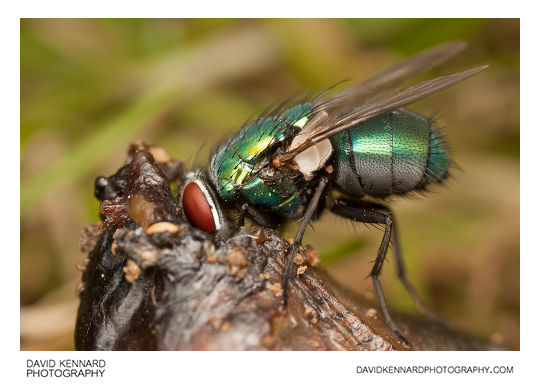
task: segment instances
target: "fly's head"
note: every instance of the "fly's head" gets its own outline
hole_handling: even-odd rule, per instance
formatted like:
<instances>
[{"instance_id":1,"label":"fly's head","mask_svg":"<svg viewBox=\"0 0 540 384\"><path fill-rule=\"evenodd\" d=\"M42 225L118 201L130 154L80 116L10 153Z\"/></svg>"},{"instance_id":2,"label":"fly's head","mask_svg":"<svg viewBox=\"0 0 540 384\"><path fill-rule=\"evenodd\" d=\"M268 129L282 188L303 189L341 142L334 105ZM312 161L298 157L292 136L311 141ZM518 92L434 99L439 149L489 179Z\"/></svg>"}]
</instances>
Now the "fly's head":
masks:
<instances>
[{"instance_id":1,"label":"fly's head","mask_svg":"<svg viewBox=\"0 0 540 384\"><path fill-rule=\"evenodd\" d=\"M184 215L191 225L208 233L212 234L226 227L226 219L220 206L218 197L209 181L201 171L187 173L181 182L180 193L180 202Z\"/></svg>"}]
</instances>

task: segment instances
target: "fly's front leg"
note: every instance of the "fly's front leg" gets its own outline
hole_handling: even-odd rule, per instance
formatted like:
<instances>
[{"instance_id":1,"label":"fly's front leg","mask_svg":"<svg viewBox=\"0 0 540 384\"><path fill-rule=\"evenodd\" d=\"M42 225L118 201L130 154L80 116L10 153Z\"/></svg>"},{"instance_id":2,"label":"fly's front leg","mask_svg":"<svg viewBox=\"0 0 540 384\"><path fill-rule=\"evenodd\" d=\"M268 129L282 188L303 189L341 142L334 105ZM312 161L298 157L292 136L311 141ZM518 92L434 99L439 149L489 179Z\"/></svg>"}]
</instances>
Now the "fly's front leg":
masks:
<instances>
[{"instance_id":1,"label":"fly's front leg","mask_svg":"<svg viewBox=\"0 0 540 384\"><path fill-rule=\"evenodd\" d=\"M313 196L310 201L298 230L291 245L291 250L287 264L283 280L283 302L285 309L287 306L287 300L288 296L287 292L289 277L291 271L295 256L297 252L308 224L313 217L316 211L328 181L327 177L322 177Z\"/></svg>"},{"instance_id":2,"label":"fly's front leg","mask_svg":"<svg viewBox=\"0 0 540 384\"><path fill-rule=\"evenodd\" d=\"M239 215L238 220L238 228L245 225L245 219L246 217L250 218L254 221L259 225L264 227L273 228L277 228L280 223L279 219L266 212L260 211L245 202L238 206Z\"/></svg>"},{"instance_id":3,"label":"fly's front leg","mask_svg":"<svg viewBox=\"0 0 540 384\"><path fill-rule=\"evenodd\" d=\"M383 264L385 259L392 234L393 224L393 220L391 212L383 206L373 203L358 201L338 200L331 205L331 211L340 216L359 222L377 224L383 224L385 227L384 235L379 248L376 259L370 274L377 294L379 303L384 316L387 323L392 330L401 340L410 345L407 339L399 332L388 311L381 284L379 278ZM397 264L403 265L401 258ZM379 208L387 212L378 212Z\"/></svg>"}]
</instances>

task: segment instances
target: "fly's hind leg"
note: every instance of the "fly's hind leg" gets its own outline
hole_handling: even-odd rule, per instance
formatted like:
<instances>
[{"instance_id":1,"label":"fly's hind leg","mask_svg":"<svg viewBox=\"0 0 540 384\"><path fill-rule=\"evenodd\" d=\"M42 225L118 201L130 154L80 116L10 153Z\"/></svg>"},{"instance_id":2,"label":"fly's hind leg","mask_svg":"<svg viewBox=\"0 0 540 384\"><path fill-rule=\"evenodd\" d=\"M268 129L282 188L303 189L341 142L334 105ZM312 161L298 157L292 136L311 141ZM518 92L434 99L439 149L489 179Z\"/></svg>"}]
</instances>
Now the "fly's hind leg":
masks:
<instances>
[{"instance_id":1,"label":"fly's hind leg","mask_svg":"<svg viewBox=\"0 0 540 384\"><path fill-rule=\"evenodd\" d=\"M392 237L393 249L396 262L396 273L401 282L419 309L428 317L432 320L444 324L449 325L447 321L436 314L425 304L420 295L408 278L406 272L404 261L395 220L394 220L393 226Z\"/></svg>"},{"instance_id":2,"label":"fly's hind leg","mask_svg":"<svg viewBox=\"0 0 540 384\"><path fill-rule=\"evenodd\" d=\"M398 267L398 275L408 290L412 286L405 277L403 262L399 248L399 243L395 241L397 237L394 226L392 213L389 209L381 205L369 202L361 201L353 201L342 199L331 202L330 208L333 213L346 218L359 222L377 224L383 224L385 227L384 235L379 248L376 259L370 274L377 294L380 307L387 323L392 330L401 340L410 345L408 341L398 330L391 317L387 307L382 288L379 279L384 261L387 253L391 238L393 237L396 256ZM413 291L417 298L419 297L413 287ZM416 301L415 295L411 294Z\"/></svg>"}]
</instances>

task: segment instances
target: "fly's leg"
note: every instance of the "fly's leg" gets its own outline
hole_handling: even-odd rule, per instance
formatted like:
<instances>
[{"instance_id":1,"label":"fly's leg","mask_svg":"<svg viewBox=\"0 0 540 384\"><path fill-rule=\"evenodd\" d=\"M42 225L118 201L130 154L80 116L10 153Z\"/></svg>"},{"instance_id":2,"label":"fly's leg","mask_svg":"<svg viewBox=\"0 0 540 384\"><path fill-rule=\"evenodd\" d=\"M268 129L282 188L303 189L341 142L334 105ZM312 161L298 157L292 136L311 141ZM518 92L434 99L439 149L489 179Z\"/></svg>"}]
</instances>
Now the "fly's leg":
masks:
<instances>
[{"instance_id":1,"label":"fly's leg","mask_svg":"<svg viewBox=\"0 0 540 384\"><path fill-rule=\"evenodd\" d=\"M291 250L287 264L283 280L283 302L285 309L287 306L287 299L288 297L287 292L289 277L291 271L295 256L297 252L308 224L313 217L316 211L328 181L327 177L322 177L310 201L298 230L291 245Z\"/></svg>"},{"instance_id":2,"label":"fly's leg","mask_svg":"<svg viewBox=\"0 0 540 384\"><path fill-rule=\"evenodd\" d=\"M393 249L396 262L396 273L401 282L419 309L428 317L432 320L449 325L448 322L437 315L432 311L429 308L422 299L418 292L408 278L406 274L405 266L402 252L395 220L393 218L393 226L392 237Z\"/></svg>"},{"instance_id":3,"label":"fly's leg","mask_svg":"<svg viewBox=\"0 0 540 384\"><path fill-rule=\"evenodd\" d=\"M245 222L245 218L248 217L254 220L258 224L263 227L276 228L279 226L280 222L276 217L265 212L257 210L251 206L247 203L242 203L238 208L239 212L238 223L238 227L244 226Z\"/></svg>"},{"instance_id":4,"label":"fly's leg","mask_svg":"<svg viewBox=\"0 0 540 384\"><path fill-rule=\"evenodd\" d=\"M391 212L385 207L378 204L368 202L356 201L338 200L332 204L330 208L332 212L338 215L355 221L364 223L381 224L385 226L384 234L372 269L370 275L372 279L379 303L387 324L398 337L407 344L410 345L408 341L398 330L392 319L388 310L379 278L384 261L385 260L393 230L393 220ZM401 269L404 273L402 258L396 263L401 265ZM378 212L379 208L388 212ZM400 244L397 244L398 249Z\"/></svg>"},{"instance_id":5,"label":"fly's leg","mask_svg":"<svg viewBox=\"0 0 540 384\"><path fill-rule=\"evenodd\" d=\"M417 306L426 316L435 321L443 323L447 323L446 321L438 316L433 312L429 308L422 299L418 292L408 278L406 272L404 260L398 233L397 223L390 209L384 205L370 202L359 201L354 203L356 205L368 209L373 209L379 211L383 211L388 213L392 220L392 231L391 236L396 264L396 274L407 291Z\"/></svg>"}]
</instances>

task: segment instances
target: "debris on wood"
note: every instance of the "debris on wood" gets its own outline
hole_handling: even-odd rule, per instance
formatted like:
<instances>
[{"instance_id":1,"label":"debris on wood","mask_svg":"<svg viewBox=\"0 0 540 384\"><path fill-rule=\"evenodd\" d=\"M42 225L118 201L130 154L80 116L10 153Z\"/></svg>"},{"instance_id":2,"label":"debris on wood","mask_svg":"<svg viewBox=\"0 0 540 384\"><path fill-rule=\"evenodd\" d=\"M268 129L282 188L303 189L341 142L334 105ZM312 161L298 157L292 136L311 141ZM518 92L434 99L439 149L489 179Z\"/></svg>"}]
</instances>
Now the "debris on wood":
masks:
<instances>
[{"instance_id":1,"label":"debris on wood","mask_svg":"<svg viewBox=\"0 0 540 384\"><path fill-rule=\"evenodd\" d=\"M87 253L91 252L97 244L100 236L104 229L103 222L99 221L101 222L95 223L89 223L82 229L80 237L80 248L82 252Z\"/></svg>"},{"instance_id":2,"label":"debris on wood","mask_svg":"<svg viewBox=\"0 0 540 384\"><path fill-rule=\"evenodd\" d=\"M164 150L137 142L130 147L126 164L110 177L99 177L95 184L95 194L101 201L100 208L102 223L86 227L80 247L91 255L78 268L83 272L75 337L77 350L402 350L410 348L399 340L377 313L372 300L353 296L337 285L318 267L320 254L308 245L298 253L296 274L292 273L288 291L288 306L284 310L282 281L290 243L272 230L259 228L252 231L242 226L225 239L192 228L184 219L170 188L170 182L177 182L186 169L182 163L172 159ZM398 327L417 350L484 350L497 349L493 345L424 319L392 313Z\"/></svg>"}]
</instances>

